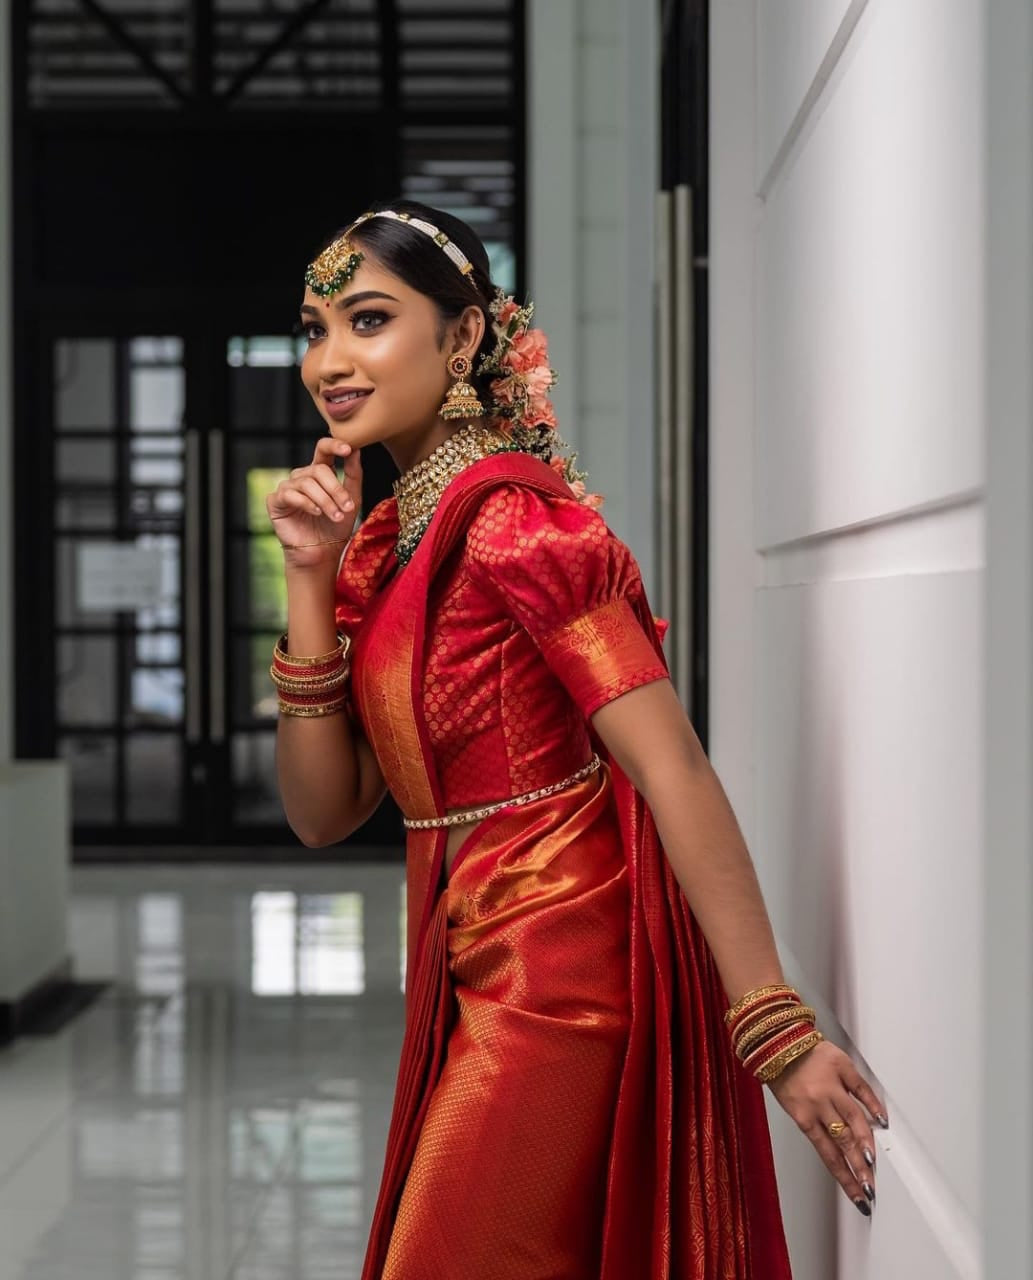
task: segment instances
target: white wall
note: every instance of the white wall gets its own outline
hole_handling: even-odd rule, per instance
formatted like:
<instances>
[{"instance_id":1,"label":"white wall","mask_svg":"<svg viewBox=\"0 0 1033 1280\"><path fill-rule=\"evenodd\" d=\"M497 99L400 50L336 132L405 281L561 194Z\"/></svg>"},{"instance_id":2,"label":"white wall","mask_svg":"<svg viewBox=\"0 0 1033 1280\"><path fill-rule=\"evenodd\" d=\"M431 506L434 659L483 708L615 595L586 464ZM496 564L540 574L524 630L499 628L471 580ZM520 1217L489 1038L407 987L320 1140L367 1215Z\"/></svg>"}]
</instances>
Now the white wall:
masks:
<instances>
[{"instance_id":1,"label":"white wall","mask_svg":"<svg viewBox=\"0 0 1033 1280\"><path fill-rule=\"evenodd\" d=\"M822 1028L852 1053L887 1099L893 1123L878 1139L879 1198L870 1224L839 1193L803 1136L775 1106L773 1128L797 1280L981 1276L984 1054L980 1030L984 997L984 747L986 451L988 428L988 241L986 5L977 0L723 0L711 7L711 318L712 754L758 865L788 974L819 1008ZM1012 988L1012 1016L1028 1017L1028 985ZM993 1274L1031 1275L1027 1266Z\"/></svg>"},{"instance_id":2,"label":"white wall","mask_svg":"<svg viewBox=\"0 0 1033 1280\"><path fill-rule=\"evenodd\" d=\"M67 957L68 839L71 818L67 771L63 762L0 763L0 1002L13 1003L62 970Z\"/></svg>"},{"instance_id":3,"label":"white wall","mask_svg":"<svg viewBox=\"0 0 1033 1280\"><path fill-rule=\"evenodd\" d=\"M604 518L634 551L652 599L654 565L652 496L654 485L654 205L658 179L658 90L655 5L624 0L530 0L528 110L530 292L536 303L536 318L549 335L551 361L560 374L554 393L561 435L578 451L578 465L588 472L588 489L605 494Z\"/></svg>"}]
</instances>

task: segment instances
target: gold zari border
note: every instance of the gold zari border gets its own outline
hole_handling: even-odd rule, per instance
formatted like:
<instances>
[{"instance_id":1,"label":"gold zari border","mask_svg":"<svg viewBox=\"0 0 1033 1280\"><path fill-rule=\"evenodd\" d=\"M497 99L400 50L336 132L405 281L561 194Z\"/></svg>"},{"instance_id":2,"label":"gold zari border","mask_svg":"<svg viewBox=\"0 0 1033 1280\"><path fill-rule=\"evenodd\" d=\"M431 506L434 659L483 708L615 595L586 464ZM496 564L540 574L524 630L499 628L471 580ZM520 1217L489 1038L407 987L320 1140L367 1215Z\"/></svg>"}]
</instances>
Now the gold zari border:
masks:
<instances>
[{"instance_id":1,"label":"gold zari border","mask_svg":"<svg viewBox=\"0 0 1033 1280\"><path fill-rule=\"evenodd\" d=\"M629 600L620 598L583 614L549 634L541 644L543 654L549 666L565 685L575 702L586 716L611 699L639 684L668 675L667 668L640 624Z\"/></svg>"}]
</instances>

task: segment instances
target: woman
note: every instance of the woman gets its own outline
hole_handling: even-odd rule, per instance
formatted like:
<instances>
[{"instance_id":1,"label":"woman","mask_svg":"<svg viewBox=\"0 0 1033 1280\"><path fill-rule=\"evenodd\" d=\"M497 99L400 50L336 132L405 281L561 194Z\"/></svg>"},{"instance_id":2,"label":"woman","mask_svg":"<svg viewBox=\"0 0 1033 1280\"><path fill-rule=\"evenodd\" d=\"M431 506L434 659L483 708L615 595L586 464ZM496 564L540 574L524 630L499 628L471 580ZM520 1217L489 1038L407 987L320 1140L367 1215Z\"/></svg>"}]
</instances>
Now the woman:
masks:
<instances>
[{"instance_id":1,"label":"woman","mask_svg":"<svg viewBox=\"0 0 1033 1280\"><path fill-rule=\"evenodd\" d=\"M634 557L606 525L554 429L545 339L524 309L492 287L485 250L469 227L445 213L403 200L365 215L335 237L308 269L300 325L308 341L301 377L329 428L310 465L293 470L267 501L285 553L289 623L271 667L280 695L278 771L286 814L308 846L341 840L368 818L389 787L406 817L409 926L406 1027L385 1165L363 1280L588 1280L781 1280L789 1274L760 1082L765 1080L863 1214L874 1200L874 1139L865 1111L885 1125L884 1107L845 1055L814 1030L814 1014L784 981L756 877L732 811L675 694ZM381 441L400 470L394 496L376 505L353 534L361 490L360 447Z\"/></svg>"}]
</instances>

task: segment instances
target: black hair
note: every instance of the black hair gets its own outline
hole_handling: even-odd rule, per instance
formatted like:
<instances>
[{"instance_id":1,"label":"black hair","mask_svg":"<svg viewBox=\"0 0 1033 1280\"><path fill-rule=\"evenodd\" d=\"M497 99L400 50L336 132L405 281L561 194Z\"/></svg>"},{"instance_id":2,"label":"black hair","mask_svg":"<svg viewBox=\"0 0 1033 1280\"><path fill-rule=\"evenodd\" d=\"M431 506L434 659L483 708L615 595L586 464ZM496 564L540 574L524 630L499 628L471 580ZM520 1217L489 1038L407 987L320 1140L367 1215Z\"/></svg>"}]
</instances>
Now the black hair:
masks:
<instances>
[{"instance_id":1,"label":"black hair","mask_svg":"<svg viewBox=\"0 0 1033 1280\"><path fill-rule=\"evenodd\" d=\"M464 274L439 245L427 234L393 219L375 218L365 221L349 233L349 238L369 251L386 269L435 303L439 317L438 344L444 341L446 323L457 317L470 305L481 307L485 322L485 333L473 360L474 372L467 377L484 399L492 374L485 378L476 375L480 357L493 351L496 341L489 306L495 296L495 286L491 280L488 254L481 239L469 225L453 215L415 201L399 199L367 205L367 210L391 210L412 215L436 226L453 241L473 265L472 273ZM347 226L335 232L328 244L347 231Z\"/></svg>"}]
</instances>

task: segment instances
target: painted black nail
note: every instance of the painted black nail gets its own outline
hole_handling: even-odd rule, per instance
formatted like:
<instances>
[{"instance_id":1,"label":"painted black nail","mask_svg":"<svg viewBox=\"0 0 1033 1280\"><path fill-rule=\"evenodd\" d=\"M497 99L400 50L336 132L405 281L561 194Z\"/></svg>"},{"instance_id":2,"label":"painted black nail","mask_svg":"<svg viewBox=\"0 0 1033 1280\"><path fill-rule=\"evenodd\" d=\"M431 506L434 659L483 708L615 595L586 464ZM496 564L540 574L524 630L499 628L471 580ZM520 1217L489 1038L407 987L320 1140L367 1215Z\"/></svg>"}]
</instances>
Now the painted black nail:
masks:
<instances>
[{"instance_id":1,"label":"painted black nail","mask_svg":"<svg viewBox=\"0 0 1033 1280\"><path fill-rule=\"evenodd\" d=\"M876 1119L880 1126L885 1129L889 1127L889 1122L887 1117L881 1113L876 1113Z\"/></svg>"},{"instance_id":2,"label":"painted black nail","mask_svg":"<svg viewBox=\"0 0 1033 1280\"><path fill-rule=\"evenodd\" d=\"M874 1188L870 1183L866 1182L862 1184L863 1191L870 1202L874 1203L876 1197Z\"/></svg>"},{"instance_id":3,"label":"painted black nail","mask_svg":"<svg viewBox=\"0 0 1033 1280\"><path fill-rule=\"evenodd\" d=\"M854 1202L859 1211L862 1215L871 1218L871 1209L866 1200L859 1198L854 1201Z\"/></svg>"},{"instance_id":4,"label":"painted black nail","mask_svg":"<svg viewBox=\"0 0 1033 1280\"><path fill-rule=\"evenodd\" d=\"M870 1168L875 1168L875 1161L874 1156L870 1149L866 1148L863 1148L863 1155L866 1162Z\"/></svg>"}]
</instances>

